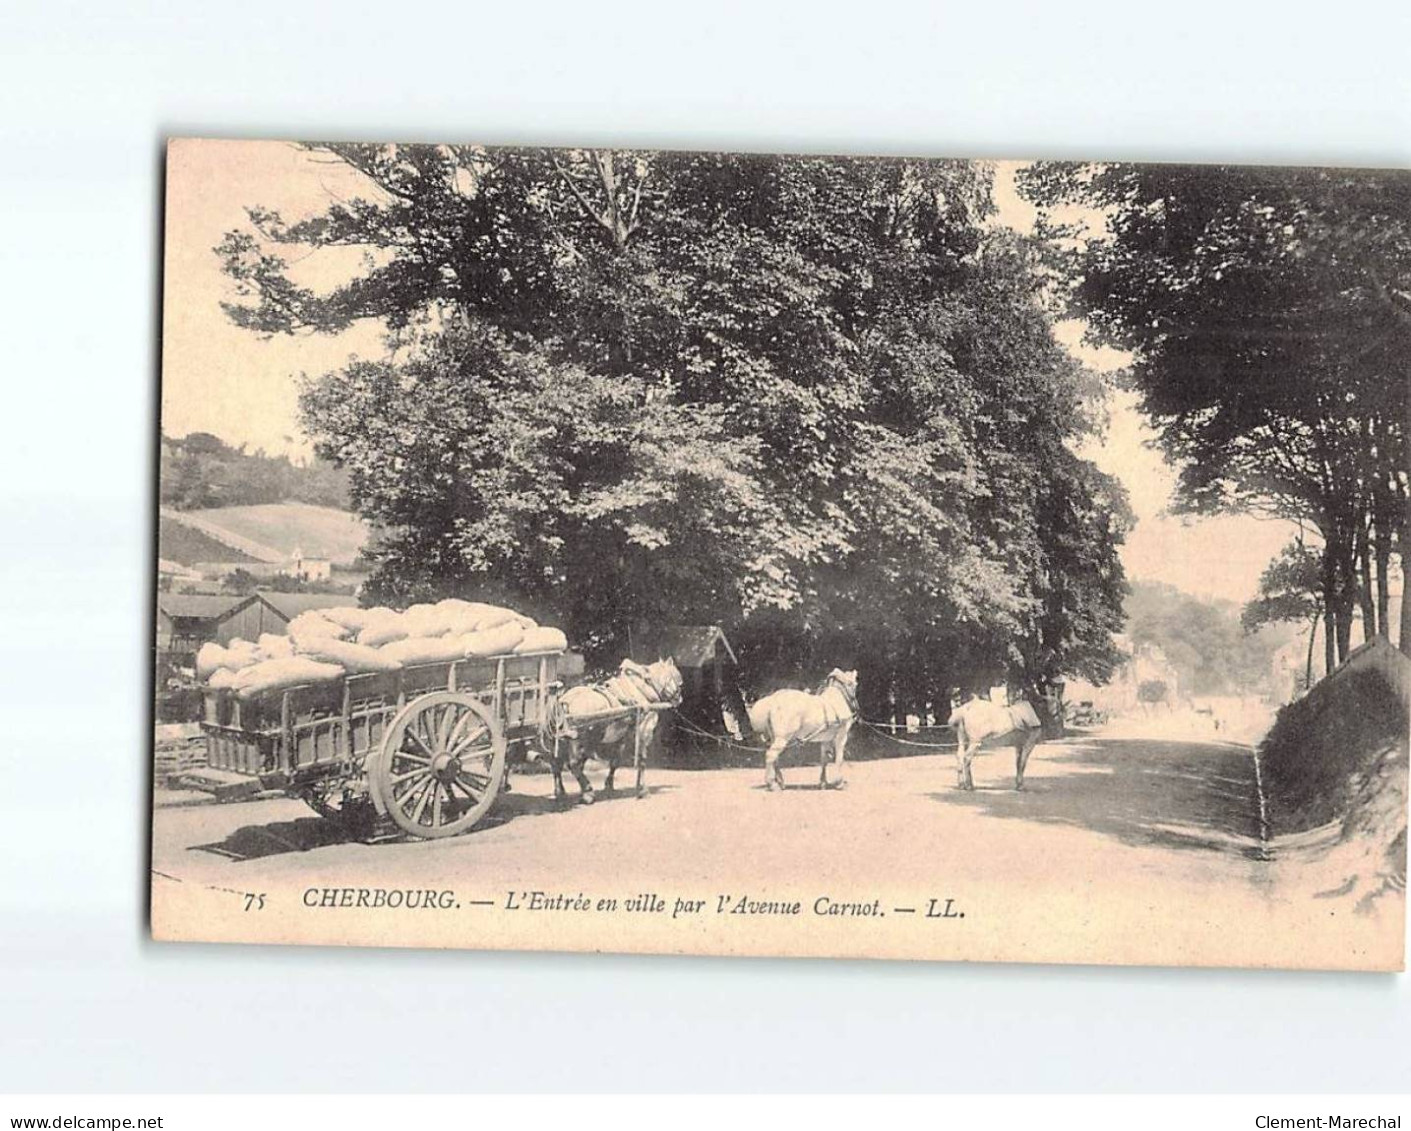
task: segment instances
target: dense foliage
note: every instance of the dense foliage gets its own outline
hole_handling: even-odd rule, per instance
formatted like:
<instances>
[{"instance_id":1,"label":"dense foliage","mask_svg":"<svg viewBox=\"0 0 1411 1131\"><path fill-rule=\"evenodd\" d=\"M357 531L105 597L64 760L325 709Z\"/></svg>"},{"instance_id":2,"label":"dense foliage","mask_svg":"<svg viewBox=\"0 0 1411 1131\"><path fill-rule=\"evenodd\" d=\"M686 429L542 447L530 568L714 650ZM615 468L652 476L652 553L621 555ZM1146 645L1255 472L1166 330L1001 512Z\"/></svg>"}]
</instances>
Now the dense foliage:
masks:
<instances>
[{"instance_id":1,"label":"dense foliage","mask_svg":"<svg viewBox=\"0 0 1411 1131\"><path fill-rule=\"evenodd\" d=\"M1391 171L1058 163L1036 165L1026 172L1026 192L1045 210L1054 240L1072 240L1067 260L1058 259L1075 311L1089 319L1097 340L1135 352L1132 375L1169 455L1182 464L1181 499L1190 511L1245 510L1286 517L1318 533L1322 544L1317 578L1330 668L1348 652L1356 613L1367 635L1393 635L1388 621L1396 557L1405 562L1411 464L1406 435L1411 344L1411 174ZM1411 651L1411 609L1403 603L1400 644ZM1100 216L1098 232L1074 220L1074 205Z\"/></svg>"},{"instance_id":2,"label":"dense foliage","mask_svg":"<svg viewBox=\"0 0 1411 1131\"><path fill-rule=\"evenodd\" d=\"M855 664L869 713L944 708L954 688L1009 676L1036 692L1064 674L1107 675L1125 586L1116 549L1130 520L1121 488L1070 449L1092 424L1098 385L1056 342L1045 303L1041 248L991 224L990 171L973 163L691 154L332 145L319 150L365 175L368 195L291 222L260 208L217 249L239 293L228 314L257 333L336 332L360 317L384 320L397 349L389 360L361 360L311 383L302 398L305 425L320 454L349 470L353 505L382 531L368 598L381 602L468 591L510 598L561 621L596 658L621 656L637 629L670 621L724 624L756 686ZM365 270L328 294L301 289L289 278L284 246L366 248Z\"/></svg>"},{"instance_id":3,"label":"dense foliage","mask_svg":"<svg viewBox=\"0 0 1411 1131\"><path fill-rule=\"evenodd\" d=\"M183 510L223 506L264 504L291 501L344 509L348 503L347 473L318 458L303 464L294 463L288 456L270 456L261 451L253 453L229 445L209 433L196 432L180 438L163 436L160 451L160 503Z\"/></svg>"},{"instance_id":4,"label":"dense foliage","mask_svg":"<svg viewBox=\"0 0 1411 1131\"><path fill-rule=\"evenodd\" d=\"M1127 631L1134 644L1153 644L1159 647L1179 676L1179 689L1188 696L1248 694L1263 690L1268 682L1275 652L1295 635L1290 629L1274 624L1242 624L1240 609L1234 603L1203 600L1162 583L1136 581L1126 601Z\"/></svg>"}]
</instances>

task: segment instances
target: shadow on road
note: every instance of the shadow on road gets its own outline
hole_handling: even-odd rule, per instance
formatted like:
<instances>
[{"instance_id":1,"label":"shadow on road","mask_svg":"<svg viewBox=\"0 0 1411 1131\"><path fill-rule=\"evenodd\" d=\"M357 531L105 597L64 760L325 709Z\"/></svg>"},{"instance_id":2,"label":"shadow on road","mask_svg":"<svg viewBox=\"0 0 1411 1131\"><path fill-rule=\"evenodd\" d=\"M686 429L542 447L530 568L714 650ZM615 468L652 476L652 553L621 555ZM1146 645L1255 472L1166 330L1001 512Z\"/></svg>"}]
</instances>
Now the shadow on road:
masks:
<instances>
[{"instance_id":1,"label":"shadow on road","mask_svg":"<svg viewBox=\"0 0 1411 1131\"><path fill-rule=\"evenodd\" d=\"M1070 746L1038 748L1034 756L1049 771L1026 781L1024 792L1015 792L1009 775L971 793L956 789L928 794L936 802L978 809L989 816L1072 826L1108 836L1128 845L1209 851L1260 859L1258 802L1251 754L1237 748L1151 740L1090 739ZM1001 753L1001 764L1013 762Z\"/></svg>"},{"instance_id":2,"label":"shadow on road","mask_svg":"<svg viewBox=\"0 0 1411 1131\"><path fill-rule=\"evenodd\" d=\"M401 836L397 830L378 837L370 837L333 819L325 819L311 814L307 817L237 828L221 841L191 846L193 851L205 851L237 862L308 851L334 845L380 841L414 842L413 838ZM470 837L520 818L567 813L581 808L576 790L570 790L567 801L555 803L554 798L513 790L499 795L490 813L465 836ZM612 795L597 790L593 807L636 799L635 790L618 788ZM646 791L649 797L660 792L672 792L676 787L649 784Z\"/></svg>"}]
</instances>

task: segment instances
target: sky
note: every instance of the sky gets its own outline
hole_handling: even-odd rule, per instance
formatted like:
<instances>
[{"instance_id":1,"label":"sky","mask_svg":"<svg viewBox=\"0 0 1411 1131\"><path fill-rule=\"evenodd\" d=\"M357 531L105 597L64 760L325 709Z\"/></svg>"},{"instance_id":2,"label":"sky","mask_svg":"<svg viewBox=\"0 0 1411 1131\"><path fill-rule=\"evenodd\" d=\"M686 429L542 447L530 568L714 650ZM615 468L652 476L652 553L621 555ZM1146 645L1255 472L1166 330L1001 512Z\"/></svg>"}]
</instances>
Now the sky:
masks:
<instances>
[{"instance_id":1,"label":"sky","mask_svg":"<svg viewBox=\"0 0 1411 1131\"><path fill-rule=\"evenodd\" d=\"M271 207L290 221L366 190L357 174L303 152L287 142L223 141L174 141L168 154L164 298L162 425L168 435L208 431L230 443L277 454L308 455L310 448L297 423L299 380L343 365L352 357L383 354L381 327L365 322L338 336L281 336L267 340L231 324L219 305L236 297L213 250L227 231L247 225L247 206ZM1242 516L1193 519L1168 514L1176 474L1152 446L1154 435L1129 392L1113 392L1109 399L1109 427L1080 452L1125 484L1138 522L1121 553L1129 578L1165 582L1200 596L1243 602L1253 596L1262 570L1294 533L1291 524ZM316 288L331 286L357 268L357 252L323 251L300 260L291 256L291 272L299 283ZM1035 211L1014 192L1014 173L1023 163L1003 161L996 166L996 221L1024 232L1032 226ZM1058 328L1060 338L1077 357L1096 369L1109 372L1128 363L1125 354L1084 345L1081 322L1064 322Z\"/></svg>"}]
</instances>

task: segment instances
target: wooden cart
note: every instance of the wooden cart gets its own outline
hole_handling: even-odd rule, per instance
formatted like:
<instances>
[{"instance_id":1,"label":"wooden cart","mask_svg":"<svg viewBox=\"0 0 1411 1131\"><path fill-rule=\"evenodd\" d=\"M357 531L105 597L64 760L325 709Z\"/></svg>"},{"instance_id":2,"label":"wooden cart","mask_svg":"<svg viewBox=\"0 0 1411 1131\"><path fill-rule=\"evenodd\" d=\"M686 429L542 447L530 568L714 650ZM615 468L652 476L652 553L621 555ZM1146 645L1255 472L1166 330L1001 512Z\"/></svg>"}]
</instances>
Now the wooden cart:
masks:
<instances>
[{"instance_id":1,"label":"wooden cart","mask_svg":"<svg viewBox=\"0 0 1411 1131\"><path fill-rule=\"evenodd\" d=\"M561 687L558 670L561 653L545 652L409 666L395 672L361 674L244 698L229 690L206 690L203 721L210 767L258 779L262 785L302 799L322 815L372 827L389 819L401 832L419 838L450 837L469 830L490 810L502 785L509 751L553 743L554 709Z\"/></svg>"}]
</instances>

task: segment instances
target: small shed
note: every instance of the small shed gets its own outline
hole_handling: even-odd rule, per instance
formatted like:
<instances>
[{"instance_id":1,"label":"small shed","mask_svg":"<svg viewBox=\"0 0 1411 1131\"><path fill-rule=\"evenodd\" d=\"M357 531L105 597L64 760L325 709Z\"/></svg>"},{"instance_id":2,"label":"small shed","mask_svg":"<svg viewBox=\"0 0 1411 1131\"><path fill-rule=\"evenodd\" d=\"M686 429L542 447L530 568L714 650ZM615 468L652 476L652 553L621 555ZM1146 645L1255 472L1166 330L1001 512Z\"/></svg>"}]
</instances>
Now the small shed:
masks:
<instances>
[{"instance_id":1,"label":"small shed","mask_svg":"<svg viewBox=\"0 0 1411 1131\"><path fill-rule=\"evenodd\" d=\"M642 664L669 657L674 660L683 677L682 699L678 714L689 726L722 736L727 733L723 715L727 708L738 719L745 718L745 708L739 687L738 658L722 628L717 625L667 625L635 635L633 642L633 658ZM679 731L665 740L680 739Z\"/></svg>"},{"instance_id":2,"label":"small shed","mask_svg":"<svg viewBox=\"0 0 1411 1131\"><path fill-rule=\"evenodd\" d=\"M247 637L259 618L257 597L252 596L175 593L168 592L157 594L156 631L156 649L159 661L169 667L194 667L194 656L203 644L212 641L226 644L239 635Z\"/></svg>"}]
</instances>

